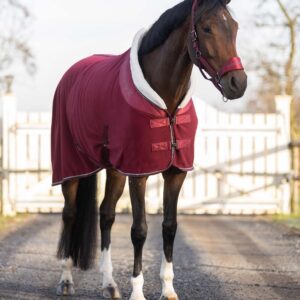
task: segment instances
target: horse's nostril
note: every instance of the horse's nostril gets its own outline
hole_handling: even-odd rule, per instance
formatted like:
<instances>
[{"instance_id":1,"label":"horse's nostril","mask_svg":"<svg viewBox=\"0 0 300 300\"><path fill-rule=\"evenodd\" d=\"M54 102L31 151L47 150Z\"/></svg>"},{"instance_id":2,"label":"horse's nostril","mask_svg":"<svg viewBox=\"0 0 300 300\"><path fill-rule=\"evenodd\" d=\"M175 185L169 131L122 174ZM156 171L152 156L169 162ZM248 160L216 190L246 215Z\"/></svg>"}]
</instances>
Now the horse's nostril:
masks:
<instances>
[{"instance_id":1,"label":"horse's nostril","mask_svg":"<svg viewBox=\"0 0 300 300\"><path fill-rule=\"evenodd\" d=\"M231 90L235 91L235 90L239 89L239 85L238 82L234 76L233 75L230 79L229 83Z\"/></svg>"}]
</instances>

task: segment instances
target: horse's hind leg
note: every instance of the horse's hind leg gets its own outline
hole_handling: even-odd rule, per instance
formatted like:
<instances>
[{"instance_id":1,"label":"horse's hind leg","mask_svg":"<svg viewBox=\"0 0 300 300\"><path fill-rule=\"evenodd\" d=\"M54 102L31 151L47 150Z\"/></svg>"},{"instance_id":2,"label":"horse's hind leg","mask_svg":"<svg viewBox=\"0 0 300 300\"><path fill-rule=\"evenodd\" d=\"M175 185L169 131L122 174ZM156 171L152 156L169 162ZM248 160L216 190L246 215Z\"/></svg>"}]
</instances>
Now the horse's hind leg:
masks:
<instances>
[{"instance_id":1,"label":"horse's hind leg","mask_svg":"<svg viewBox=\"0 0 300 300\"><path fill-rule=\"evenodd\" d=\"M72 277L72 267L73 263L71 258L67 258L69 259L64 259L61 261L62 273L61 278L57 287L56 295L57 294L59 296L66 296L75 294L73 278Z\"/></svg>"},{"instance_id":2,"label":"horse's hind leg","mask_svg":"<svg viewBox=\"0 0 300 300\"><path fill-rule=\"evenodd\" d=\"M63 212L62 216L64 225L59 246L60 249L64 248L64 258L61 263L62 271L61 278L57 287L57 295L65 295L63 296L72 295L75 293L73 280L72 275L72 267L73 263L70 257L68 252L70 248L72 229L76 216L76 197L79 181L78 179L73 179L62 184L62 190L65 201Z\"/></svg>"},{"instance_id":3,"label":"horse's hind leg","mask_svg":"<svg viewBox=\"0 0 300 300\"><path fill-rule=\"evenodd\" d=\"M100 219L101 241L101 250L100 271L103 275L102 292L104 298L118 299L121 298L119 290L113 278L112 273L113 270L111 258L111 229L113 224L115 220L115 211L117 202L121 196L123 192L126 180L126 177L114 170L107 170L107 177L106 182L105 195L102 203L100 207Z\"/></svg>"}]
</instances>

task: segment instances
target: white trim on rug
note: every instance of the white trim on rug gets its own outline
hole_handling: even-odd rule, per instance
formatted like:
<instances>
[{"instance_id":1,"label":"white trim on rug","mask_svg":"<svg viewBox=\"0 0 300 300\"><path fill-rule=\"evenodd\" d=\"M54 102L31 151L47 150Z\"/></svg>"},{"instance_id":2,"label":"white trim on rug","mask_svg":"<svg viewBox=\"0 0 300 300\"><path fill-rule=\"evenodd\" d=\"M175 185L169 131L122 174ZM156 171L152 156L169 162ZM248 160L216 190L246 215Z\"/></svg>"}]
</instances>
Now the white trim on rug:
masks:
<instances>
[{"instance_id":1,"label":"white trim on rug","mask_svg":"<svg viewBox=\"0 0 300 300\"><path fill-rule=\"evenodd\" d=\"M141 29L135 36L132 45L130 55L130 65L132 77L135 86L141 94L154 104L162 109L167 109L165 102L163 100L157 93L149 84L144 77L141 67L139 63L138 54L138 50L143 38L147 31L145 29ZM196 79L192 72L191 81L190 79L189 89L186 94L186 95L178 108L184 108L189 102L192 97L196 80Z\"/></svg>"}]
</instances>

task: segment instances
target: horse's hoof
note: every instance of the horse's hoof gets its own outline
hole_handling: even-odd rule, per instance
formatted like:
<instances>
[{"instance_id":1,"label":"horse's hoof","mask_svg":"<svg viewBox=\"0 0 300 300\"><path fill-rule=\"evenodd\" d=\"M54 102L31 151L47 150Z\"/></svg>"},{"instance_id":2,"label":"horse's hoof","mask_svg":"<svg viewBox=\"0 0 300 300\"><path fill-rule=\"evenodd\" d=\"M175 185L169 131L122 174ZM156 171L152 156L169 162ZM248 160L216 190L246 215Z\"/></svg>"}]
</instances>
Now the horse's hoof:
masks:
<instances>
[{"instance_id":1,"label":"horse's hoof","mask_svg":"<svg viewBox=\"0 0 300 300\"><path fill-rule=\"evenodd\" d=\"M118 287L115 287L111 285L108 286L104 288L102 288L102 294L103 298L108 299L121 299L120 291L119 291Z\"/></svg>"},{"instance_id":2,"label":"horse's hoof","mask_svg":"<svg viewBox=\"0 0 300 300\"><path fill-rule=\"evenodd\" d=\"M74 284L67 280L68 281L63 281L58 284L56 292L57 296L67 296L74 295L75 293Z\"/></svg>"},{"instance_id":3,"label":"horse's hoof","mask_svg":"<svg viewBox=\"0 0 300 300\"><path fill-rule=\"evenodd\" d=\"M163 296L163 294L160 298L160 300L179 300L178 296L175 294L176 295L168 296Z\"/></svg>"},{"instance_id":4,"label":"horse's hoof","mask_svg":"<svg viewBox=\"0 0 300 300\"><path fill-rule=\"evenodd\" d=\"M131 294L130 298L128 299L131 300L147 300L144 296L143 294Z\"/></svg>"}]
</instances>

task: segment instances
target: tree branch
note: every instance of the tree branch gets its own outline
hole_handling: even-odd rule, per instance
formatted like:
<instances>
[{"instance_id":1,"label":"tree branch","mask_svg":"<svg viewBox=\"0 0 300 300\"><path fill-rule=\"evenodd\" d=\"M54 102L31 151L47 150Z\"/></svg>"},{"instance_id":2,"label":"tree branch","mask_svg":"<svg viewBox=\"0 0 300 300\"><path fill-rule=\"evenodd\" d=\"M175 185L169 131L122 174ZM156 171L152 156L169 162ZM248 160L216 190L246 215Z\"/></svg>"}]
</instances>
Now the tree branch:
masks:
<instances>
[{"instance_id":1,"label":"tree branch","mask_svg":"<svg viewBox=\"0 0 300 300\"><path fill-rule=\"evenodd\" d=\"M288 21L290 24L292 21L292 19L289 13L284 5L281 0L276 0L276 1L278 4L285 17Z\"/></svg>"},{"instance_id":2,"label":"tree branch","mask_svg":"<svg viewBox=\"0 0 300 300\"><path fill-rule=\"evenodd\" d=\"M22 4L17 0L8 0L8 3L13 7L17 8L21 11L22 11L25 17L30 17L30 12L27 7Z\"/></svg>"},{"instance_id":3,"label":"tree branch","mask_svg":"<svg viewBox=\"0 0 300 300\"><path fill-rule=\"evenodd\" d=\"M28 73L32 75L35 71L34 57L30 47L27 40L28 40L27 27L28 29L29 22L32 16L30 12L26 6L22 4L19 0L1 0L0 11L0 26L2 29L0 35L0 72L7 68L15 62L17 58L20 58Z\"/></svg>"}]
</instances>

